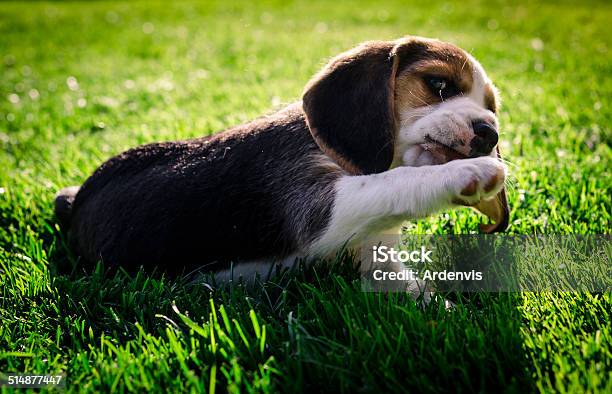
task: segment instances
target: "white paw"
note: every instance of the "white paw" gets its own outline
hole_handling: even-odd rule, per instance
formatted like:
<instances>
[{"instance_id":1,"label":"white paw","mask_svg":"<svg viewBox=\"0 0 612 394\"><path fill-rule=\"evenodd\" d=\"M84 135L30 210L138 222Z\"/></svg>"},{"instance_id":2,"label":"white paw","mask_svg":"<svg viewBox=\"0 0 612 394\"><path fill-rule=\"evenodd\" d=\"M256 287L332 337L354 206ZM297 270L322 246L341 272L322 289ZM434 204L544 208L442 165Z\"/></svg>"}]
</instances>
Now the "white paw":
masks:
<instances>
[{"instance_id":1,"label":"white paw","mask_svg":"<svg viewBox=\"0 0 612 394\"><path fill-rule=\"evenodd\" d=\"M506 167L502 162L495 158L489 157L478 158L453 161L445 165L449 166L447 185L449 186L450 197L449 199L451 204L472 206L483 200L490 199L500 191L504 184L507 172Z\"/></svg>"}]
</instances>

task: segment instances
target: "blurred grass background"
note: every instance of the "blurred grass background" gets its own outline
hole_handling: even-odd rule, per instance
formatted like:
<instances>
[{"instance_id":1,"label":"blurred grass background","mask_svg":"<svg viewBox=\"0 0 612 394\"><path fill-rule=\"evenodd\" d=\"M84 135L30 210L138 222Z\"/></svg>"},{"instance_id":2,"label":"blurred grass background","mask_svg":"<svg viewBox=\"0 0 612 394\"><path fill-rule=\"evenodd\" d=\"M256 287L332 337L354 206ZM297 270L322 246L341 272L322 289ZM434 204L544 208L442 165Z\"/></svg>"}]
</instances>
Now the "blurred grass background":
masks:
<instances>
[{"instance_id":1,"label":"blurred grass background","mask_svg":"<svg viewBox=\"0 0 612 394\"><path fill-rule=\"evenodd\" d=\"M58 271L55 266L75 261L58 235L51 209L52 196L59 187L80 183L108 157L141 143L206 135L256 117L299 98L306 81L332 56L365 40L392 39L408 34L440 38L461 46L478 58L502 93L501 149L511 164L511 233L610 233L610 158L612 89L609 24L612 8L608 2L504 2L471 0L463 2L208 2L0 2L0 371L68 371L70 390L204 390L218 384L220 389L265 391L311 389L358 391L399 388L432 393L452 389L463 391L612 391L611 294L534 294L486 295L447 314L439 303L422 312L406 296L361 294L356 274L342 263L305 269L293 275L284 275L248 291L240 286L218 289L142 274L136 278ZM467 209L407 224L406 232L464 233L477 231L478 216Z\"/></svg>"}]
</instances>

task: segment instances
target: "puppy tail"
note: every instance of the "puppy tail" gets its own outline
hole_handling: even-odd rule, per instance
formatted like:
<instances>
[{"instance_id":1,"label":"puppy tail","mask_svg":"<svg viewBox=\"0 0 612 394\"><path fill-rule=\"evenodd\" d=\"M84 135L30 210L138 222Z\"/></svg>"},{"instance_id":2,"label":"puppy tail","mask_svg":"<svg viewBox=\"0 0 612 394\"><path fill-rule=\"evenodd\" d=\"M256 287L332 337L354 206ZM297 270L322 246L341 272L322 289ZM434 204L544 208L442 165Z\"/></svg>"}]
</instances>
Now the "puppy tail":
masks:
<instances>
[{"instance_id":1,"label":"puppy tail","mask_svg":"<svg viewBox=\"0 0 612 394\"><path fill-rule=\"evenodd\" d=\"M71 186L62 189L58 191L55 197L54 204L55 214L59 221L60 227L66 230L69 228L72 216L72 205L74 201L75 197L79 190L80 186Z\"/></svg>"}]
</instances>

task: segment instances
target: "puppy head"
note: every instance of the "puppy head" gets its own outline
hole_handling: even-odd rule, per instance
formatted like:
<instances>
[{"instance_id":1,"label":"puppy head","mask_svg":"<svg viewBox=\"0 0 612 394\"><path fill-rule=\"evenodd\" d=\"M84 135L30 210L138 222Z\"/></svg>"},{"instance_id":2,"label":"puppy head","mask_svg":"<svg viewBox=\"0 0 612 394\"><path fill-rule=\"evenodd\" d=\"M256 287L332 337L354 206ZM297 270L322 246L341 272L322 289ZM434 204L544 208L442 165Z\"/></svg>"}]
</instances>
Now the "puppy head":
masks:
<instances>
[{"instance_id":1,"label":"puppy head","mask_svg":"<svg viewBox=\"0 0 612 394\"><path fill-rule=\"evenodd\" d=\"M497 156L495 148L498 142L497 101L496 90L479 63L464 51L450 44L434 40L416 39L416 43L400 45L397 49L397 55L400 60L396 77L395 104L395 114L399 122L395 150L395 160L404 165L416 166L444 163L453 159L488 155Z\"/></svg>"},{"instance_id":2,"label":"puppy head","mask_svg":"<svg viewBox=\"0 0 612 394\"><path fill-rule=\"evenodd\" d=\"M310 130L319 147L348 172L354 174L368 174L381 172L398 165L415 166L441 164L454 159L498 154L496 147L498 139L496 109L497 101L495 88L478 62L464 51L448 43L417 37L407 37L395 41L381 42L367 42L332 59L307 85L303 97L303 107ZM503 231L507 225L508 208L503 190L494 208L486 207L481 210L488 215L494 211L500 215L492 215L497 224L484 231Z\"/></svg>"}]
</instances>

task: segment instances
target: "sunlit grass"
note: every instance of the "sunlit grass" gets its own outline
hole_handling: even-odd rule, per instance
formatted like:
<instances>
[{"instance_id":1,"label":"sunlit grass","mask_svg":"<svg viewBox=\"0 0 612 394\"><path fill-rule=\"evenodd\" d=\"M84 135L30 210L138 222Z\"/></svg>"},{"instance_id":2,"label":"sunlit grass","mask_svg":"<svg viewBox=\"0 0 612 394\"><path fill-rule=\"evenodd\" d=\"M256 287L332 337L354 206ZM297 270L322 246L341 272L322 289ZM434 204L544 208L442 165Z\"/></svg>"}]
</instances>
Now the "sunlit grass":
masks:
<instances>
[{"instance_id":1,"label":"sunlit grass","mask_svg":"<svg viewBox=\"0 0 612 394\"><path fill-rule=\"evenodd\" d=\"M204 391L217 384L217 391L343 390L375 392L381 389L421 392L464 391L612 391L611 302L610 294L527 294L477 295L448 313L438 301L421 312L408 296L361 293L357 274L341 258L330 268L322 264L246 289L239 285L219 288L146 274L83 274L58 233L52 211L52 195L61 187L81 183L105 158L141 143L207 135L263 114L300 97L304 85L329 57L367 39L392 39L409 33L449 40L469 50L479 59L502 93L502 152L511 163L511 233L609 233L611 202L610 186L612 69L609 55L612 8L606 2L587 4L505 4L488 1L415 3L271 2L227 5L222 2L101 2L1 2L0 11L0 371L67 372L69 390ZM406 225L409 233L477 232L479 217L468 209L445 213Z\"/></svg>"}]
</instances>

